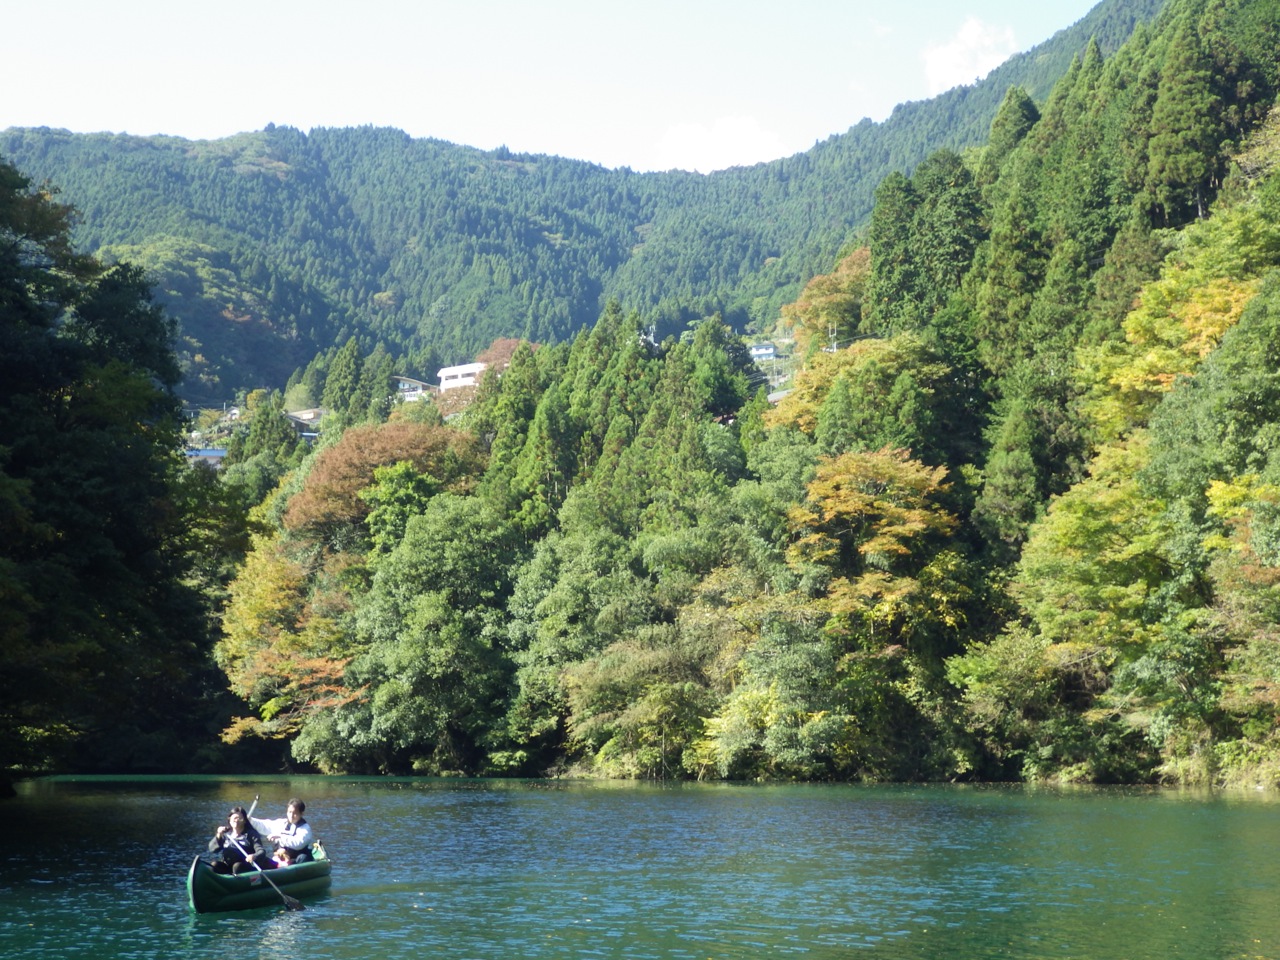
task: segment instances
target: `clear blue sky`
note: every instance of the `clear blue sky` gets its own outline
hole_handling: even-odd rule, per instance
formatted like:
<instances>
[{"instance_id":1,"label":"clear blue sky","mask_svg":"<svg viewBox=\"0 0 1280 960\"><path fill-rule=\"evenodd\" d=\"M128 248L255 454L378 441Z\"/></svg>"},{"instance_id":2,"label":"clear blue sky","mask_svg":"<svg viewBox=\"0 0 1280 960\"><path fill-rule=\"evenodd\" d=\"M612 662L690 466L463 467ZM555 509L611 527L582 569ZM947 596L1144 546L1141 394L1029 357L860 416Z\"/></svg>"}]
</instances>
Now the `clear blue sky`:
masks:
<instances>
[{"instance_id":1,"label":"clear blue sky","mask_svg":"<svg viewBox=\"0 0 1280 960\"><path fill-rule=\"evenodd\" d=\"M1095 0L920 0L890 3L854 0L649 0L624 4L610 0L223 0L200 4L158 0L33 0L7 5L0 42L0 128L32 125L213 139L275 123L304 129L372 124L488 149L504 144L516 151L553 154L635 169L716 169L791 155L868 117L882 121L899 102L922 99L984 75L1010 55L1038 44L1087 14Z\"/></svg>"}]
</instances>

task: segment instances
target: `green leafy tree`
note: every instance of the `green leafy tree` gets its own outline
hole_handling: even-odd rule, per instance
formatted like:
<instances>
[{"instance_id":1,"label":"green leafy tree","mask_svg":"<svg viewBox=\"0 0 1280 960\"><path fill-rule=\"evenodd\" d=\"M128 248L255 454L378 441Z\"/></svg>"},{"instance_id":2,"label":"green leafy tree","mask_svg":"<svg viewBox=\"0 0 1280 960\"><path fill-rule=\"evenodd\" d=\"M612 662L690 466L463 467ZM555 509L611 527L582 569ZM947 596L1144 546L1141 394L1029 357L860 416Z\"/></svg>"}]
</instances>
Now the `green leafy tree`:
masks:
<instances>
[{"instance_id":1,"label":"green leafy tree","mask_svg":"<svg viewBox=\"0 0 1280 960\"><path fill-rule=\"evenodd\" d=\"M196 588L193 540L183 536L191 490L183 487L179 451L182 420L173 388L179 376L172 348L174 324L153 302L140 270L123 264L109 269L74 252L69 239L69 210L37 191L12 166L0 162L0 492L5 507L0 552L0 596L4 597L0 642L6 665L0 685L0 765L4 770L189 768L199 762L182 742L207 715L193 721L189 696L209 679L201 667L209 646L208 601Z\"/></svg>"},{"instance_id":2,"label":"green leafy tree","mask_svg":"<svg viewBox=\"0 0 1280 960\"><path fill-rule=\"evenodd\" d=\"M393 465L376 467L374 471L374 483L358 491L357 495L371 506L366 522L371 538L373 551L380 554L387 553L394 549L402 539L410 518L423 512L432 497L444 489L443 483L435 477L419 470L410 461L401 461Z\"/></svg>"},{"instance_id":3,"label":"green leafy tree","mask_svg":"<svg viewBox=\"0 0 1280 960\"><path fill-rule=\"evenodd\" d=\"M706 319L697 325L690 352L693 369L693 380L701 409L714 418L733 415L760 385L761 378L744 342L728 328L719 316Z\"/></svg>"},{"instance_id":4,"label":"green leafy tree","mask_svg":"<svg viewBox=\"0 0 1280 960\"><path fill-rule=\"evenodd\" d=\"M516 463L513 485L522 496L517 521L532 539L548 529L571 487L574 471L575 433L569 420L567 404L557 385L553 384L543 394L529 428L528 437Z\"/></svg>"},{"instance_id":5,"label":"green leafy tree","mask_svg":"<svg viewBox=\"0 0 1280 960\"><path fill-rule=\"evenodd\" d=\"M877 189L875 206L872 212L868 230L871 259L871 274L867 284L864 310L871 329L884 332L895 331L911 325L919 316L911 312L922 283L921 251L915 245L916 214L921 200L912 181L900 172L886 176Z\"/></svg>"},{"instance_id":6,"label":"green leafy tree","mask_svg":"<svg viewBox=\"0 0 1280 960\"><path fill-rule=\"evenodd\" d=\"M431 498L424 512L411 517L399 545L374 563L372 586L356 612L357 632L346 683L360 698L339 704L307 720L293 745L294 755L328 769L397 772L481 771L484 767L484 743L501 714L508 674L499 645L498 618L511 586L507 574L517 560L492 514L480 500L444 493Z\"/></svg>"}]
</instances>

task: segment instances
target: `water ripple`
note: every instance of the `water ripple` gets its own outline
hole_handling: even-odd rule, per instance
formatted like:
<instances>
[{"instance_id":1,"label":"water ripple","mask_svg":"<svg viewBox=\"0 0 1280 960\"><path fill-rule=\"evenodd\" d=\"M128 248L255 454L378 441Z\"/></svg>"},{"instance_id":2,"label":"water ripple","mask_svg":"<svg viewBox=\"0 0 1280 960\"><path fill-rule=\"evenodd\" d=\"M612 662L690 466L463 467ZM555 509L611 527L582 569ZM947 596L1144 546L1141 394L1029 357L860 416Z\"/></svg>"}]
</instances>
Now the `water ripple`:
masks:
<instances>
[{"instance_id":1,"label":"water ripple","mask_svg":"<svg viewBox=\"0 0 1280 960\"><path fill-rule=\"evenodd\" d=\"M1275 805L1119 791L1067 795L1032 791L931 788L764 787L444 783L437 781L303 780L295 783L179 782L147 786L44 787L13 802L23 830L0 856L0 955L49 960L81 956L92 942L92 960L259 957L281 960L435 957L462 960L570 958L696 960L795 956L821 960L858 956L881 960L1087 957L1093 959L1280 957L1280 920L1274 906L1280 868L1256 851L1280 849ZM230 800L270 791L277 806L292 793L307 796L313 823L335 857L334 887L299 913L278 908L196 917L187 911L182 875Z\"/></svg>"}]
</instances>

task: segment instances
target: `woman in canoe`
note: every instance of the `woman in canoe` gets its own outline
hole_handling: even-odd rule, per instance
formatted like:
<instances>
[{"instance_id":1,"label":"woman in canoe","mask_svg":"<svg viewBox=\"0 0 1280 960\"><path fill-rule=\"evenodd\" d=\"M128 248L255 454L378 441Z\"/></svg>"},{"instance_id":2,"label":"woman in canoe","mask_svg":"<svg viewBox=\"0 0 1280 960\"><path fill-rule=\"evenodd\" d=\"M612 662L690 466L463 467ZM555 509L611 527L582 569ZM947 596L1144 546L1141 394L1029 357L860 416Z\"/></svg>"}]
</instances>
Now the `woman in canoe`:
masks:
<instances>
[{"instance_id":1,"label":"woman in canoe","mask_svg":"<svg viewBox=\"0 0 1280 960\"><path fill-rule=\"evenodd\" d=\"M227 824L218 826L215 836L209 841L208 852L220 854L213 867L216 872L236 874L257 868L270 870L271 862L260 833L251 825L243 807L235 806L230 811Z\"/></svg>"}]
</instances>

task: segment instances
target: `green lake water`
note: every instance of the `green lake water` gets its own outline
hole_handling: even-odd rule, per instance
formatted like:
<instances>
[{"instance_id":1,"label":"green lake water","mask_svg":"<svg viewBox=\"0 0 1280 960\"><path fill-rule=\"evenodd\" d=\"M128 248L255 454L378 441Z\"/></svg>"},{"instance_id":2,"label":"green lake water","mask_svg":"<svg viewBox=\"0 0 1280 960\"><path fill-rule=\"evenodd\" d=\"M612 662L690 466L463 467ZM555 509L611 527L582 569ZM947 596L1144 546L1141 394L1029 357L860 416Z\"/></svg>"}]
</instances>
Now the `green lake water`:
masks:
<instances>
[{"instance_id":1,"label":"green lake water","mask_svg":"<svg viewBox=\"0 0 1280 960\"><path fill-rule=\"evenodd\" d=\"M932 786L910 787L693 785L328 778L116 780L87 778L24 781L15 800L0 801L7 827L0 851L0 958L273 958L504 958L878 958L1167 958L1280 960L1280 797L1261 793L1207 794L1149 790ZM185 871L234 802L248 805L257 793L260 814L279 817L293 794L307 800L309 820L334 859L332 888L296 912L277 908L196 917L187 910Z\"/></svg>"}]
</instances>

